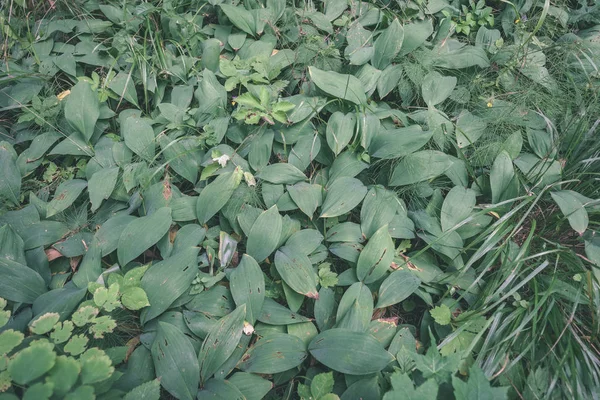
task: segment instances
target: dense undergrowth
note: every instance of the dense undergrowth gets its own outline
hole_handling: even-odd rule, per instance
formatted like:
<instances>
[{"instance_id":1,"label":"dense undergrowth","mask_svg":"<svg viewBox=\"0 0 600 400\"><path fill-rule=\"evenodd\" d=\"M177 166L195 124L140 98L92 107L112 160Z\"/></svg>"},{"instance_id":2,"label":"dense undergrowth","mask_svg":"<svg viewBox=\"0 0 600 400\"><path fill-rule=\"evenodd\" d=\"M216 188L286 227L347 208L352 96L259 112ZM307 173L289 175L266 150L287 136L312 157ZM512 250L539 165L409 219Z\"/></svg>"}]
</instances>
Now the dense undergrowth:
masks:
<instances>
[{"instance_id":1,"label":"dense undergrowth","mask_svg":"<svg viewBox=\"0 0 600 400\"><path fill-rule=\"evenodd\" d=\"M458 0L371 1L199 0L123 1L1 0L0 17L2 52L0 75L0 399L335 399L596 399L600 397L600 218L600 101L600 5L587 0L469 2Z\"/></svg>"}]
</instances>

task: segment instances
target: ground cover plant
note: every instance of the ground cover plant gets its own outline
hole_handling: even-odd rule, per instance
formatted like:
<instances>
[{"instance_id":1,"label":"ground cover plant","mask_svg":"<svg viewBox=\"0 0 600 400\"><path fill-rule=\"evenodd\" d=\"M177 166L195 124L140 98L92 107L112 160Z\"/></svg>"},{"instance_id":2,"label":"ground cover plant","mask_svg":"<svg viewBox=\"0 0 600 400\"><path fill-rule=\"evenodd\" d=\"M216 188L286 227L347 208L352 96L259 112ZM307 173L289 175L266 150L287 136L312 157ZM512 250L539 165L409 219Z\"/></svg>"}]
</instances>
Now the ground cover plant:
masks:
<instances>
[{"instance_id":1,"label":"ground cover plant","mask_svg":"<svg viewBox=\"0 0 600 400\"><path fill-rule=\"evenodd\" d=\"M75 0L0 0L0 134L0 399L381 399L590 399L600 397L600 188L600 101L600 4L588 0L551 1L343 0L309 1L264 0Z\"/></svg>"}]
</instances>

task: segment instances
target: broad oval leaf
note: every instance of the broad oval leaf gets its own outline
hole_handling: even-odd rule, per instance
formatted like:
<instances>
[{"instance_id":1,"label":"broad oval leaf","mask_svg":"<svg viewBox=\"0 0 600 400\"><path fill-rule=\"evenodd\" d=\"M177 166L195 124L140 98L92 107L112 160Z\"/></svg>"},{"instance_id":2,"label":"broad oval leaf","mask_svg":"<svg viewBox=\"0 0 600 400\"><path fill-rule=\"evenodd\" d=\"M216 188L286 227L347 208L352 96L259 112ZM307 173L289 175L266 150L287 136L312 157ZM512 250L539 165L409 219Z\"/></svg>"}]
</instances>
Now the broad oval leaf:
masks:
<instances>
[{"instance_id":1,"label":"broad oval leaf","mask_svg":"<svg viewBox=\"0 0 600 400\"><path fill-rule=\"evenodd\" d=\"M559 207L564 216L567 217L572 228L581 235L584 233L587 228L589 221L589 217L584 205L579 198L578 193L568 190L550 192L553 199Z\"/></svg>"},{"instance_id":2,"label":"broad oval leaf","mask_svg":"<svg viewBox=\"0 0 600 400\"><path fill-rule=\"evenodd\" d=\"M180 251L168 258L151 266L144 275L141 281L141 286L147 294L150 306L145 309L142 316L143 321L148 321L158 316L168 309L183 293L187 291L198 271L196 259L200 249L196 247L191 247Z\"/></svg>"},{"instance_id":3,"label":"broad oval leaf","mask_svg":"<svg viewBox=\"0 0 600 400\"><path fill-rule=\"evenodd\" d=\"M350 286L341 298L336 315L336 327L360 332L364 332L367 330L373 314L373 299L372 294L368 287L363 282L356 282Z\"/></svg>"},{"instance_id":4,"label":"broad oval leaf","mask_svg":"<svg viewBox=\"0 0 600 400\"><path fill-rule=\"evenodd\" d=\"M306 180L305 174L292 164L286 163L276 163L265 167L255 176L273 184L294 184Z\"/></svg>"},{"instance_id":5,"label":"broad oval leaf","mask_svg":"<svg viewBox=\"0 0 600 400\"><path fill-rule=\"evenodd\" d=\"M358 375L365 375L378 372L388 365L394 359L393 355L386 351L380 342L367 333L356 332L344 329L334 328L320 333L310 344L308 348L311 354L320 362L326 366L334 370L345 374Z\"/></svg>"},{"instance_id":6,"label":"broad oval leaf","mask_svg":"<svg viewBox=\"0 0 600 400\"><path fill-rule=\"evenodd\" d=\"M53 200L48 203L46 207L46 217L51 217L63 211L71 206L88 184L86 181L79 179L71 179L60 184L57 188L54 194Z\"/></svg>"},{"instance_id":7,"label":"broad oval leaf","mask_svg":"<svg viewBox=\"0 0 600 400\"><path fill-rule=\"evenodd\" d=\"M402 46L404 38L404 29L396 17L383 33L381 33L374 43L374 52L372 60L371 60L374 67L381 70L385 69L389 65L399 52Z\"/></svg>"},{"instance_id":8,"label":"broad oval leaf","mask_svg":"<svg viewBox=\"0 0 600 400\"><path fill-rule=\"evenodd\" d=\"M317 184L310 184L305 182L301 182L294 185L287 186L287 190L291 198L301 211L305 214L312 220L317 207L322 204L323 190L322 186Z\"/></svg>"},{"instance_id":9,"label":"broad oval leaf","mask_svg":"<svg viewBox=\"0 0 600 400\"><path fill-rule=\"evenodd\" d=\"M456 85L457 81L457 77L443 77L440 73L433 71L426 75L423 80L422 87L422 92L423 100L431 107L436 105L444 101L450 96Z\"/></svg>"},{"instance_id":10,"label":"broad oval leaf","mask_svg":"<svg viewBox=\"0 0 600 400\"><path fill-rule=\"evenodd\" d=\"M243 333L244 321L246 314L246 304L237 307L233 312L222 318L212 327L203 343L198 356L198 360L200 371L201 382L206 382L233 353L237 346Z\"/></svg>"},{"instance_id":11,"label":"broad oval leaf","mask_svg":"<svg viewBox=\"0 0 600 400\"><path fill-rule=\"evenodd\" d=\"M131 116L125 119L121 126L121 133L124 139L126 146L132 151L146 161L151 162L155 155L155 136L152 127L145 119L135 116Z\"/></svg>"},{"instance_id":12,"label":"broad oval leaf","mask_svg":"<svg viewBox=\"0 0 600 400\"><path fill-rule=\"evenodd\" d=\"M309 66L309 74L312 80L317 87L326 93L334 97L349 101L356 104L366 104L366 98L365 91L359 79L352 75L341 74L333 71L324 71L313 66Z\"/></svg>"},{"instance_id":13,"label":"broad oval leaf","mask_svg":"<svg viewBox=\"0 0 600 400\"><path fill-rule=\"evenodd\" d=\"M318 292L316 286L317 278L310 260L307 255L294 248L284 246L277 251L275 257L275 265L278 272L286 283L295 291L306 296L313 298L318 298Z\"/></svg>"},{"instance_id":14,"label":"broad oval leaf","mask_svg":"<svg viewBox=\"0 0 600 400\"><path fill-rule=\"evenodd\" d=\"M370 283L374 282L385 275L393 261L395 248L394 243L388 229L388 224L385 224L374 233L360 254L358 259L356 271L358 279L366 283Z\"/></svg>"},{"instance_id":15,"label":"broad oval leaf","mask_svg":"<svg viewBox=\"0 0 600 400\"><path fill-rule=\"evenodd\" d=\"M225 206L233 194L235 190L240 184L243 174L239 168L232 172L229 172L219 175L214 181L210 183L201 191L197 201L196 210L197 217L201 224L204 224Z\"/></svg>"},{"instance_id":16,"label":"broad oval leaf","mask_svg":"<svg viewBox=\"0 0 600 400\"><path fill-rule=\"evenodd\" d=\"M355 133L356 121L356 116L352 113L344 114L336 110L330 117L327 123L326 132L326 136L327 142L330 148L334 153L337 156L350 142Z\"/></svg>"},{"instance_id":17,"label":"broad oval leaf","mask_svg":"<svg viewBox=\"0 0 600 400\"><path fill-rule=\"evenodd\" d=\"M92 90L90 85L87 82L79 81L72 89L66 100L64 112L65 118L73 128L77 130L85 142L89 141L93 134L96 123L100 115L100 106L97 93Z\"/></svg>"},{"instance_id":18,"label":"broad oval leaf","mask_svg":"<svg viewBox=\"0 0 600 400\"><path fill-rule=\"evenodd\" d=\"M189 339L176 326L163 322L159 322L156 336L152 345L151 351L157 377L165 390L178 399L186 399L191 400L195 399L199 384L200 373L198 361L195 351Z\"/></svg>"},{"instance_id":19,"label":"broad oval leaf","mask_svg":"<svg viewBox=\"0 0 600 400\"><path fill-rule=\"evenodd\" d=\"M278 303L273 299L266 297L263 304L258 320L266 324L273 325L287 325L306 322L310 321L310 319L294 312Z\"/></svg>"},{"instance_id":20,"label":"broad oval leaf","mask_svg":"<svg viewBox=\"0 0 600 400\"><path fill-rule=\"evenodd\" d=\"M495 159L490 172L490 184L492 195L492 202L495 203L500 202L507 199L508 190L515 175L512 159L506 151L502 151Z\"/></svg>"},{"instance_id":21,"label":"broad oval leaf","mask_svg":"<svg viewBox=\"0 0 600 400\"><path fill-rule=\"evenodd\" d=\"M254 258L257 262L261 262L267 258L277 247L280 239L282 227L282 218L276 205L273 206L260 214L254 223L248 235L246 250L248 254Z\"/></svg>"},{"instance_id":22,"label":"broad oval leaf","mask_svg":"<svg viewBox=\"0 0 600 400\"><path fill-rule=\"evenodd\" d=\"M449 156L439 151L433 150L423 150L409 155L402 159L395 168L392 174L389 185L392 186L399 186L408 185L435 178L448 170L452 166L453 162Z\"/></svg>"},{"instance_id":23,"label":"broad oval leaf","mask_svg":"<svg viewBox=\"0 0 600 400\"><path fill-rule=\"evenodd\" d=\"M385 225L390 223L396 214L400 204L399 200L394 193L380 186L373 186L368 192L364 200L362 205L360 217L362 234L367 238L371 237L378 229Z\"/></svg>"},{"instance_id":24,"label":"broad oval leaf","mask_svg":"<svg viewBox=\"0 0 600 400\"><path fill-rule=\"evenodd\" d=\"M258 264L251 256L244 254L238 266L232 272L229 278L230 282L230 290L233 298L237 306L246 305L246 319L253 325L262 310L265 297L265 283L263 273Z\"/></svg>"},{"instance_id":25,"label":"broad oval leaf","mask_svg":"<svg viewBox=\"0 0 600 400\"><path fill-rule=\"evenodd\" d=\"M416 275L405 269L395 271L386 278L382 283L379 289L378 300L376 308L384 308L399 303L407 298L417 290L421 282Z\"/></svg>"},{"instance_id":26,"label":"broad oval leaf","mask_svg":"<svg viewBox=\"0 0 600 400\"><path fill-rule=\"evenodd\" d=\"M476 195L473 190L464 188L459 186L455 186L447 194L442 205L441 214L441 223L442 231L447 231L453 228L469 216L476 203Z\"/></svg>"},{"instance_id":27,"label":"broad oval leaf","mask_svg":"<svg viewBox=\"0 0 600 400\"><path fill-rule=\"evenodd\" d=\"M117 253L120 264L124 266L155 244L168 232L172 222L171 213L171 209L167 207L162 207L149 216L138 218L125 227L119 238Z\"/></svg>"},{"instance_id":28,"label":"broad oval leaf","mask_svg":"<svg viewBox=\"0 0 600 400\"><path fill-rule=\"evenodd\" d=\"M430 140L433 135L433 131L424 132L420 126L416 125L411 126L388 131L382 130L372 138L369 148L369 152L372 157L384 159L390 159L404 157L420 149Z\"/></svg>"},{"instance_id":29,"label":"broad oval leaf","mask_svg":"<svg viewBox=\"0 0 600 400\"><path fill-rule=\"evenodd\" d=\"M92 203L91 211L94 212L99 208L103 200L107 200L113 191L117 182L119 167L114 167L112 168L104 168L94 173L89 181L88 189L91 205Z\"/></svg>"},{"instance_id":30,"label":"broad oval leaf","mask_svg":"<svg viewBox=\"0 0 600 400\"><path fill-rule=\"evenodd\" d=\"M253 346L248 349L237 366L241 371L265 374L272 374L286 371L299 365L306 359L307 355L304 342L296 336L282 333L271 333L256 342Z\"/></svg>"},{"instance_id":31,"label":"broad oval leaf","mask_svg":"<svg viewBox=\"0 0 600 400\"><path fill-rule=\"evenodd\" d=\"M456 125L456 139L459 148L463 148L476 142L484 133L487 127L487 124L484 119L474 115L468 111L464 110L458 117Z\"/></svg>"},{"instance_id":32,"label":"broad oval leaf","mask_svg":"<svg viewBox=\"0 0 600 400\"><path fill-rule=\"evenodd\" d=\"M334 181L328 188L326 197L321 210L321 218L327 218L336 217L349 212L357 206L363 199L367 193L367 189L361 181L355 178L349 177L340 177Z\"/></svg>"},{"instance_id":33,"label":"broad oval leaf","mask_svg":"<svg viewBox=\"0 0 600 400\"><path fill-rule=\"evenodd\" d=\"M47 291L46 284L43 278L37 272L23 264L7 259L0 259L0 291L0 297L11 301L31 304L41 295Z\"/></svg>"}]
</instances>

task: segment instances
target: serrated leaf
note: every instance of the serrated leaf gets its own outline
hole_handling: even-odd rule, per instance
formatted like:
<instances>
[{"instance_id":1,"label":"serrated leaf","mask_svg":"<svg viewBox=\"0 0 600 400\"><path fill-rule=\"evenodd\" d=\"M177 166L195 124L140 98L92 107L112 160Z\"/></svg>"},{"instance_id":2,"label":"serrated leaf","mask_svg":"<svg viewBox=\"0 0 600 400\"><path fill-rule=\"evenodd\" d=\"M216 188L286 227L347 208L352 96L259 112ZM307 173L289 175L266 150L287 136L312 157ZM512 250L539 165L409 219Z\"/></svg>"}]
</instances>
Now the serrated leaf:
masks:
<instances>
[{"instance_id":1,"label":"serrated leaf","mask_svg":"<svg viewBox=\"0 0 600 400\"><path fill-rule=\"evenodd\" d=\"M472 365L469 370L469 377L467 383L455 376L452 377L452 382L454 389L454 393L457 400L474 400L479 399L504 400L508 398L508 391L509 387L492 387L489 381L481 369L476 365Z\"/></svg>"},{"instance_id":2,"label":"serrated leaf","mask_svg":"<svg viewBox=\"0 0 600 400\"><path fill-rule=\"evenodd\" d=\"M8 370L12 380L19 385L24 385L29 383L42 376L54 366L56 359L56 354L53 350L53 345L42 341L38 341L30 344L30 346L20 351L9 361Z\"/></svg>"},{"instance_id":3,"label":"serrated leaf","mask_svg":"<svg viewBox=\"0 0 600 400\"><path fill-rule=\"evenodd\" d=\"M145 307L150 305L148 298L145 291L139 287L129 287L123 291L121 301L124 307L130 310L138 310Z\"/></svg>"},{"instance_id":4,"label":"serrated leaf","mask_svg":"<svg viewBox=\"0 0 600 400\"><path fill-rule=\"evenodd\" d=\"M60 315L57 313L47 313L40 316L30 323L30 328L31 332L38 335L42 335L47 333L51 331L56 323L59 321Z\"/></svg>"},{"instance_id":5,"label":"serrated leaf","mask_svg":"<svg viewBox=\"0 0 600 400\"><path fill-rule=\"evenodd\" d=\"M16 331L12 329L8 329L0 333L0 356L6 355L10 352L16 347L23 341L24 337L23 333Z\"/></svg>"},{"instance_id":6,"label":"serrated leaf","mask_svg":"<svg viewBox=\"0 0 600 400\"><path fill-rule=\"evenodd\" d=\"M450 324L452 315L449 307L445 304L441 304L443 305L437 306L430 310L430 315L434 318L435 322L441 325L446 325Z\"/></svg>"}]
</instances>

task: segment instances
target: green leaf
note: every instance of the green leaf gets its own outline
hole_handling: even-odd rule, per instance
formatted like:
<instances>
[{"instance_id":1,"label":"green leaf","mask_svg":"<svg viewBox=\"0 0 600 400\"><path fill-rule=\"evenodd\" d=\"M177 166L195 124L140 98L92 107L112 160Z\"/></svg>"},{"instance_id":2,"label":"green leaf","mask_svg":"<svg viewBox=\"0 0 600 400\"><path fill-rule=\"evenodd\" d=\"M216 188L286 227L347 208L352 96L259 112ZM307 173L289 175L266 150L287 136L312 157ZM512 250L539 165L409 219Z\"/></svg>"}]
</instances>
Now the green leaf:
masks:
<instances>
[{"instance_id":1,"label":"green leaf","mask_svg":"<svg viewBox=\"0 0 600 400\"><path fill-rule=\"evenodd\" d=\"M382 129L374 136L369 146L369 152L372 157L384 159L390 159L404 157L422 148L431 138L434 132L430 131L424 132L420 126L416 125L412 125L407 127L387 131Z\"/></svg>"},{"instance_id":2,"label":"green leaf","mask_svg":"<svg viewBox=\"0 0 600 400\"><path fill-rule=\"evenodd\" d=\"M46 284L43 278L34 270L22 264L6 259L0 259L0 275L3 279L0 279L0 297L11 301L31 304L41 295L47 291Z\"/></svg>"},{"instance_id":3,"label":"green leaf","mask_svg":"<svg viewBox=\"0 0 600 400\"><path fill-rule=\"evenodd\" d=\"M80 356L79 361L81 365L81 371L80 376L82 384L91 384L103 381L109 378L115 370L113 366L110 358L104 351L97 348L90 348Z\"/></svg>"},{"instance_id":4,"label":"green leaf","mask_svg":"<svg viewBox=\"0 0 600 400\"><path fill-rule=\"evenodd\" d=\"M70 390L78 379L81 369L81 367L78 361L68 356L61 355L56 358L54 367L48 372L45 378L47 382L53 383L54 387L54 395L58 397L63 396Z\"/></svg>"},{"instance_id":5,"label":"green leaf","mask_svg":"<svg viewBox=\"0 0 600 400\"><path fill-rule=\"evenodd\" d=\"M362 104L366 104L366 98L365 91L360 81L355 76L342 74L332 71L324 71L313 66L309 66L309 74L314 84L320 89L330 96L346 100L358 105Z\"/></svg>"},{"instance_id":6,"label":"green leaf","mask_svg":"<svg viewBox=\"0 0 600 400\"><path fill-rule=\"evenodd\" d=\"M21 350L8 362L8 371L13 381L21 386L29 383L42 376L54 366L56 361L56 354L53 350L53 345L47 342L41 341L36 341L31 343L28 347Z\"/></svg>"},{"instance_id":7,"label":"green leaf","mask_svg":"<svg viewBox=\"0 0 600 400\"><path fill-rule=\"evenodd\" d=\"M373 315L373 299L372 294L368 287L363 282L356 282L345 292L341 299L337 309L336 320L336 327L361 332L366 332Z\"/></svg>"},{"instance_id":8,"label":"green leaf","mask_svg":"<svg viewBox=\"0 0 600 400\"><path fill-rule=\"evenodd\" d=\"M276 249L280 239L282 227L282 218L276 205L275 205L260 214L254 223L248 235L246 249L247 253L251 256L258 262L262 262Z\"/></svg>"},{"instance_id":9,"label":"green leaf","mask_svg":"<svg viewBox=\"0 0 600 400\"><path fill-rule=\"evenodd\" d=\"M102 286L95 289L93 293L93 299L95 304L103 309L108 312L111 312L122 305L119 300L120 295L119 288L120 290L119 284L115 282L110 285L108 289Z\"/></svg>"},{"instance_id":10,"label":"green leaf","mask_svg":"<svg viewBox=\"0 0 600 400\"><path fill-rule=\"evenodd\" d=\"M168 232L172 222L171 213L171 209L167 207L162 207L149 216L138 218L127 225L120 235L118 244L117 253L120 265L124 266L133 260L155 244Z\"/></svg>"},{"instance_id":11,"label":"green leaf","mask_svg":"<svg viewBox=\"0 0 600 400\"><path fill-rule=\"evenodd\" d=\"M395 372L390 379L394 390L389 392L384 395L383 400L411 400L432 399L436 399L438 395L439 385L434 379L430 379L415 388L413 381L407 373Z\"/></svg>"},{"instance_id":12,"label":"green leaf","mask_svg":"<svg viewBox=\"0 0 600 400\"><path fill-rule=\"evenodd\" d=\"M428 74L423 78L423 82L421 87L423 99L427 104L428 106L432 107L444 101L450 96L456 85L457 81L457 77L443 77L440 73L433 71Z\"/></svg>"},{"instance_id":13,"label":"green leaf","mask_svg":"<svg viewBox=\"0 0 600 400\"><path fill-rule=\"evenodd\" d=\"M110 82L108 86L111 90L115 92L119 97L124 99L131 103L140 109L138 102L136 90L135 85L133 79L132 73L119 72Z\"/></svg>"},{"instance_id":14,"label":"green leaf","mask_svg":"<svg viewBox=\"0 0 600 400\"><path fill-rule=\"evenodd\" d=\"M305 214L312 220L317 207L322 204L322 193L323 189L321 185L302 182L292 185L288 185L287 190L291 198L301 211Z\"/></svg>"},{"instance_id":15,"label":"green leaf","mask_svg":"<svg viewBox=\"0 0 600 400\"><path fill-rule=\"evenodd\" d=\"M121 135L124 139L126 145L131 151L139 156L144 160L150 162L152 161L155 155L155 136L151 125L143 118L135 116L129 116L121 125Z\"/></svg>"},{"instance_id":16,"label":"green leaf","mask_svg":"<svg viewBox=\"0 0 600 400\"><path fill-rule=\"evenodd\" d=\"M366 283L372 283L384 276L389 269L394 257L395 246L389 232L387 223L375 232L369 240L367 244L361 252L358 259L356 270L357 278Z\"/></svg>"},{"instance_id":17,"label":"green leaf","mask_svg":"<svg viewBox=\"0 0 600 400\"><path fill-rule=\"evenodd\" d=\"M71 89L71 93L67 96L64 110L65 118L73 128L77 130L85 142L89 141L93 134L96 123L100 115L100 106L97 94L93 91L88 83L80 81Z\"/></svg>"},{"instance_id":18,"label":"green leaf","mask_svg":"<svg viewBox=\"0 0 600 400\"><path fill-rule=\"evenodd\" d=\"M236 372L227 380L236 387L244 395L247 400L262 400L273 387L273 383L257 375L244 372Z\"/></svg>"},{"instance_id":19,"label":"green leaf","mask_svg":"<svg viewBox=\"0 0 600 400\"><path fill-rule=\"evenodd\" d=\"M535 155L527 153L521 153L514 161L515 165L522 171L529 181L541 186L545 186L556 182L561 179L562 169L561 165L558 160L544 159L540 159Z\"/></svg>"},{"instance_id":20,"label":"green leaf","mask_svg":"<svg viewBox=\"0 0 600 400\"><path fill-rule=\"evenodd\" d=\"M150 305L148 298L145 291L139 287L129 287L123 291L121 301L124 307L130 310L138 310L145 307Z\"/></svg>"},{"instance_id":21,"label":"green leaf","mask_svg":"<svg viewBox=\"0 0 600 400\"><path fill-rule=\"evenodd\" d=\"M588 226L589 220L588 214L584 206L580 201L578 193L568 190L551 192L551 196L558 206L565 217L567 217L572 228L581 235L584 233Z\"/></svg>"},{"instance_id":22,"label":"green leaf","mask_svg":"<svg viewBox=\"0 0 600 400\"><path fill-rule=\"evenodd\" d=\"M292 164L286 163L277 163L266 166L255 176L261 179L274 184L294 184L298 182L307 180L305 174Z\"/></svg>"},{"instance_id":23,"label":"green leaf","mask_svg":"<svg viewBox=\"0 0 600 400\"><path fill-rule=\"evenodd\" d=\"M196 208L197 217L201 224L205 224L211 218L227 203L240 183L243 175L242 170L238 167L235 171L222 174L217 177L214 181L210 183L203 189L198 198Z\"/></svg>"},{"instance_id":24,"label":"green leaf","mask_svg":"<svg viewBox=\"0 0 600 400\"><path fill-rule=\"evenodd\" d=\"M201 382L205 382L218 371L219 367L232 355L240 341L243 331L244 321L246 314L246 306L242 305L236 308L233 312L222 318L212 327L203 343L198 356Z\"/></svg>"},{"instance_id":25,"label":"green leaf","mask_svg":"<svg viewBox=\"0 0 600 400\"><path fill-rule=\"evenodd\" d=\"M329 146L336 156L345 149L352 139L355 133L356 121L356 115L352 113L344 114L336 110L330 117L327 123L326 132L326 139Z\"/></svg>"},{"instance_id":26,"label":"green leaf","mask_svg":"<svg viewBox=\"0 0 600 400\"><path fill-rule=\"evenodd\" d=\"M229 278L230 282L230 288L232 296L237 306L239 307L245 304L246 308L246 320L252 324L256 321L262 309L265 297L265 283L263 274L257 262L250 256L244 254L238 266L232 272Z\"/></svg>"},{"instance_id":27,"label":"green leaf","mask_svg":"<svg viewBox=\"0 0 600 400\"><path fill-rule=\"evenodd\" d=\"M454 393L456 400L475 400L479 399L502 400L508 399L508 387L492 387L489 381L481 369L476 365L472 365L469 370L469 377L467 382L465 382L458 377L454 376L452 378L452 382L454 389Z\"/></svg>"},{"instance_id":28,"label":"green leaf","mask_svg":"<svg viewBox=\"0 0 600 400\"><path fill-rule=\"evenodd\" d=\"M160 382L157 378L148 382L142 384L136 387L130 391L125 395L124 400L137 400L141 399L148 400L160 400Z\"/></svg>"},{"instance_id":29,"label":"green leaf","mask_svg":"<svg viewBox=\"0 0 600 400\"><path fill-rule=\"evenodd\" d=\"M95 282L102 273L101 256L101 249L98 240L94 238L91 244L87 250L79 267L72 280L78 288L87 288L89 282Z\"/></svg>"},{"instance_id":30,"label":"green leaf","mask_svg":"<svg viewBox=\"0 0 600 400\"><path fill-rule=\"evenodd\" d=\"M227 4L219 4L222 10L230 21L234 25L241 30L251 35L255 35L256 31L256 24L253 16L251 12L242 7L238 7L233 5Z\"/></svg>"},{"instance_id":31,"label":"green leaf","mask_svg":"<svg viewBox=\"0 0 600 400\"><path fill-rule=\"evenodd\" d=\"M116 185L119 171L119 167L102 169L94 173L88 183L88 188L91 205L92 203L91 211L94 212L99 208L103 200L107 200L112 193Z\"/></svg>"},{"instance_id":32,"label":"green leaf","mask_svg":"<svg viewBox=\"0 0 600 400\"><path fill-rule=\"evenodd\" d=\"M393 272L383 281L379 289L377 308L384 308L399 303L407 298L417 290L421 282L414 274L407 270L402 269Z\"/></svg>"},{"instance_id":33,"label":"green leaf","mask_svg":"<svg viewBox=\"0 0 600 400\"><path fill-rule=\"evenodd\" d=\"M51 331L56 323L59 321L60 315L57 313L47 313L40 316L30 323L30 328L31 332L38 335L42 335L47 333Z\"/></svg>"},{"instance_id":34,"label":"green leaf","mask_svg":"<svg viewBox=\"0 0 600 400\"><path fill-rule=\"evenodd\" d=\"M442 325L446 325L450 324L452 315L449 307L445 304L441 304L443 305L437 306L430 310L431 315L438 324Z\"/></svg>"},{"instance_id":35,"label":"green leaf","mask_svg":"<svg viewBox=\"0 0 600 400\"><path fill-rule=\"evenodd\" d=\"M388 365L394 358L376 339L367 333L356 332L344 329L331 329L321 333L312 341L308 347L311 354L320 362L326 366L336 371L347 374L358 375L365 375L378 372Z\"/></svg>"},{"instance_id":36,"label":"green leaf","mask_svg":"<svg viewBox=\"0 0 600 400\"><path fill-rule=\"evenodd\" d=\"M189 339L176 327L168 323L158 322L158 330L151 349L152 356L157 376L163 388L176 398L192 400L196 398L200 377L200 370L196 353Z\"/></svg>"},{"instance_id":37,"label":"green leaf","mask_svg":"<svg viewBox=\"0 0 600 400\"><path fill-rule=\"evenodd\" d=\"M360 215L361 227L362 233L365 238L370 238L377 230L391 221L400 206L400 202L394 193L380 186L373 186L368 192L363 202Z\"/></svg>"},{"instance_id":38,"label":"green leaf","mask_svg":"<svg viewBox=\"0 0 600 400\"><path fill-rule=\"evenodd\" d=\"M333 391L334 383L333 372L323 373L317 375L312 379L310 388L311 392L315 399L320 399Z\"/></svg>"},{"instance_id":39,"label":"green leaf","mask_svg":"<svg viewBox=\"0 0 600 400\"><path fill-rule=\"evenodd\" d=\"M367 193L367 189L361 181L355 178L347 177L341 177L332 182L326 190L327 194L322 206L320 218L330 218L339 216L348 213L358 205L363 199Z\"/></svg>"},{"instance_id":40,"label":"green leaf","mask_svg":"<svg viewBox=\"0 0 600 400\"><path fill-rule=\"evenodd\" d=\"M263 305L260 315L257 319L261 322L272 325L287 325L306 322L310 321L310 319L295 313L268 297L265 297Z\"/></svg>"},{"instance_id":41,"label":"green leaf","mask_svg":"<svg viewBox=\"0 0 600 400\"><path fill-rule=\"evenodd\" d=\"M88 184L86 181L78 179L73 179L61 183L56 190L54 194L53 200L48 203L46 207L46 217L51 217L63 211L73 204L73 203L79 196Z\"/></svg>"},{"instance_id":42,"label":"green leaf","mask_svg":"<svg viewBox=\"0 0 600 400\"><path fill-rule=\"evenodd\" d=\"M23 400L48 400L53 393L53 385L49 383L38 382L28 388L24 393Z\"/></svg>"},{"instance_id":43,"label":"green leaf","mask_svg":"<svg viewBox=\"0 0 600 400\"><path fill-rule=\"evenodd\" d=\"M24 337L23 333L16 331L12 329L8 329L0 333L0 357L9 353L23 341Z\"/></svg>"},{"instance_id":44,"label":"green leaf","mask_svg":"<svg viewBox=\"0 0 600 400\"><path fill-rule=\"evenodd\" d=\"M116 215L102 224L100 228L96 231L95 238L98 242L102 252L102 256L105 256L117 249L119 238L122 232L132 221L137 219L137 217L130 215L122 214L120 215Z\"/></svg>"},{"instance_id":45,"label":"green leaf","mask_svg":"<svg viewBox=\"0 0 600 400\"><path fill-rule=\"evenodd\" d=\"M475 143L484 133L487 127L485 120L470 113L469 111L463 110L458 117L456 124L456 136L458 147L463 148Z\"/></svg>"},{"instance_id":46,"label":"green leaf","mask_svg":"<svg viewBox=\"0 0 600 400\"><path fill-rule=\"evenodd\" d=\"M399 52L402 46L404 38L404 30L398 19L394 19L387 29L381 33L374 43L374 54L371 61L374 67L381 70L385 69L389 65Z\"/></svg>"},{"instance_id":47,"label":"green leaf","mask_svg":"<svg viewBox=\"0 0 600 400\"><path fill-rule=\"evenodd\" d=\"M86 347L89 340L85 335L81 334L77 335L71 337L70 339L64 347L64 351L72 355L78 355L84 352Z\"/></svg>"},{"instance_id":48,"label":"green leaf","mask_svg":"<svg viewBox=\"0 0 600 400\"><path fill-rule=\"evenodd\" d=\"M451 375L457 371L459 367L461 359L461 354L457 353L449 356L442 357L437 349L436 345L430 346L425 355L419 354L414 354L415 365L418 370L421 371L425 379L435 378L438 383L446 382L449 381Z\"/></svg>"},{"instance_id":49,"label":"green leaf","mask_svg":"<svg viewBox=\"0 0 600 400\"><path fill-rule=\"evenodd\" d=\"M515 175L511 157L506 151L502 151L496 158L492 166L490 173L490 183L492 194L492 202L497 203L507 199L508 192L507 192Z\"/></svg>"},{"instance_id":50,"label":"green leaf","mask_svg":"<svg viewBox=\"0 0 600 400\"><path fill-rule=\"evenodd\" d=\"M448 170L452 165L453 161L445 154L439 151L433 150L423 150L409 155L402 159L400 163L395 168L392 174L389 185L392 186L399 186L408 185L435 178Z\"/></svg>"},{"instance_id":51,"label":"green leaf","mask_svg":"<svg viewBox=\"0 0 600 400\"><path fill-rule=\"evenodd\" d=\"M151 266L146 272L141 282L141 286L147 295L149 300L150 306L143 311L143 320L148 321L158 316L168 309L177 298L187 291L198 271L196 259L199 251L198 247L191 247L181 251L166 259Z\"/></svg>"},{"instance_id":52,"label":"green leaf","mask_svg":"<svg viewBox=\"0 0 600 400\"><path fill-rule=\"evenodd\" d=\"M307 355L304 342L296 336L282 333L272 333L260 339L251 347L245 353L237 367L243 371L262 374L272 374L286 371L299 365L306 359Z\"/></svg>"},{"instance_id":53,"label":"green leaf","mask_svg":"<svg viewBox=\"0 0 600 400\"><path fill-rule=\"evenodd\" d=\"M277 271L285 282L295 291L308 297L314 298L318 298L318 292L316 286L317 278L310 260L307 256L296 249L285 246L279 249L275 255L275 264Z\"/></svg>"},{"instance_id":54,"label":"green leaf","mask_svg":"<svg viewBox=\"0 0 600 400\"><path fill-rule=\"evenodd\" d=\"M441 223L442 231L447 231L451 229L468 217L471 213L476 203L476 195L473 190L464 188L459 186L456 186L450 190L444 200L441 211Z\"/></svg>"},{"instance_id":55,"label":"green leaf","mask_svg":"<svg viewBox=\"0 0 600 400\"><path fill-rule=\"evenodd\" d=\"M17 158L17 154L9 143L1 140L0 145L0 167L3 175L0 178L0 200L4 199L16 206L20 204L21 174L16 164Z\"/></svg>"},{"instance_id":56,"label":"green leaf","mask_svg":"<svg viewBox=\"0 0 600 400\"><path fill-rule=\"evenodd\" d=\"M404 38L399 56L403 56L410 53L420 47L433 32L433 25L431 19L421 20L413 20L411 23L404 25Z\"/></svg>"},{"instance_id":57,"label":"green leaf","mask_svg":"<svg viewBox=\"0 0 600 400\"><path fill-rule=\"evenodd\" d=\"M240 400L244 400L245 398L238 388L227 380L214 378L209 380L203 385L202 389L198 391L197 398L199 400L227 400L231 399Z\"/></svg>"}]
</instances>

